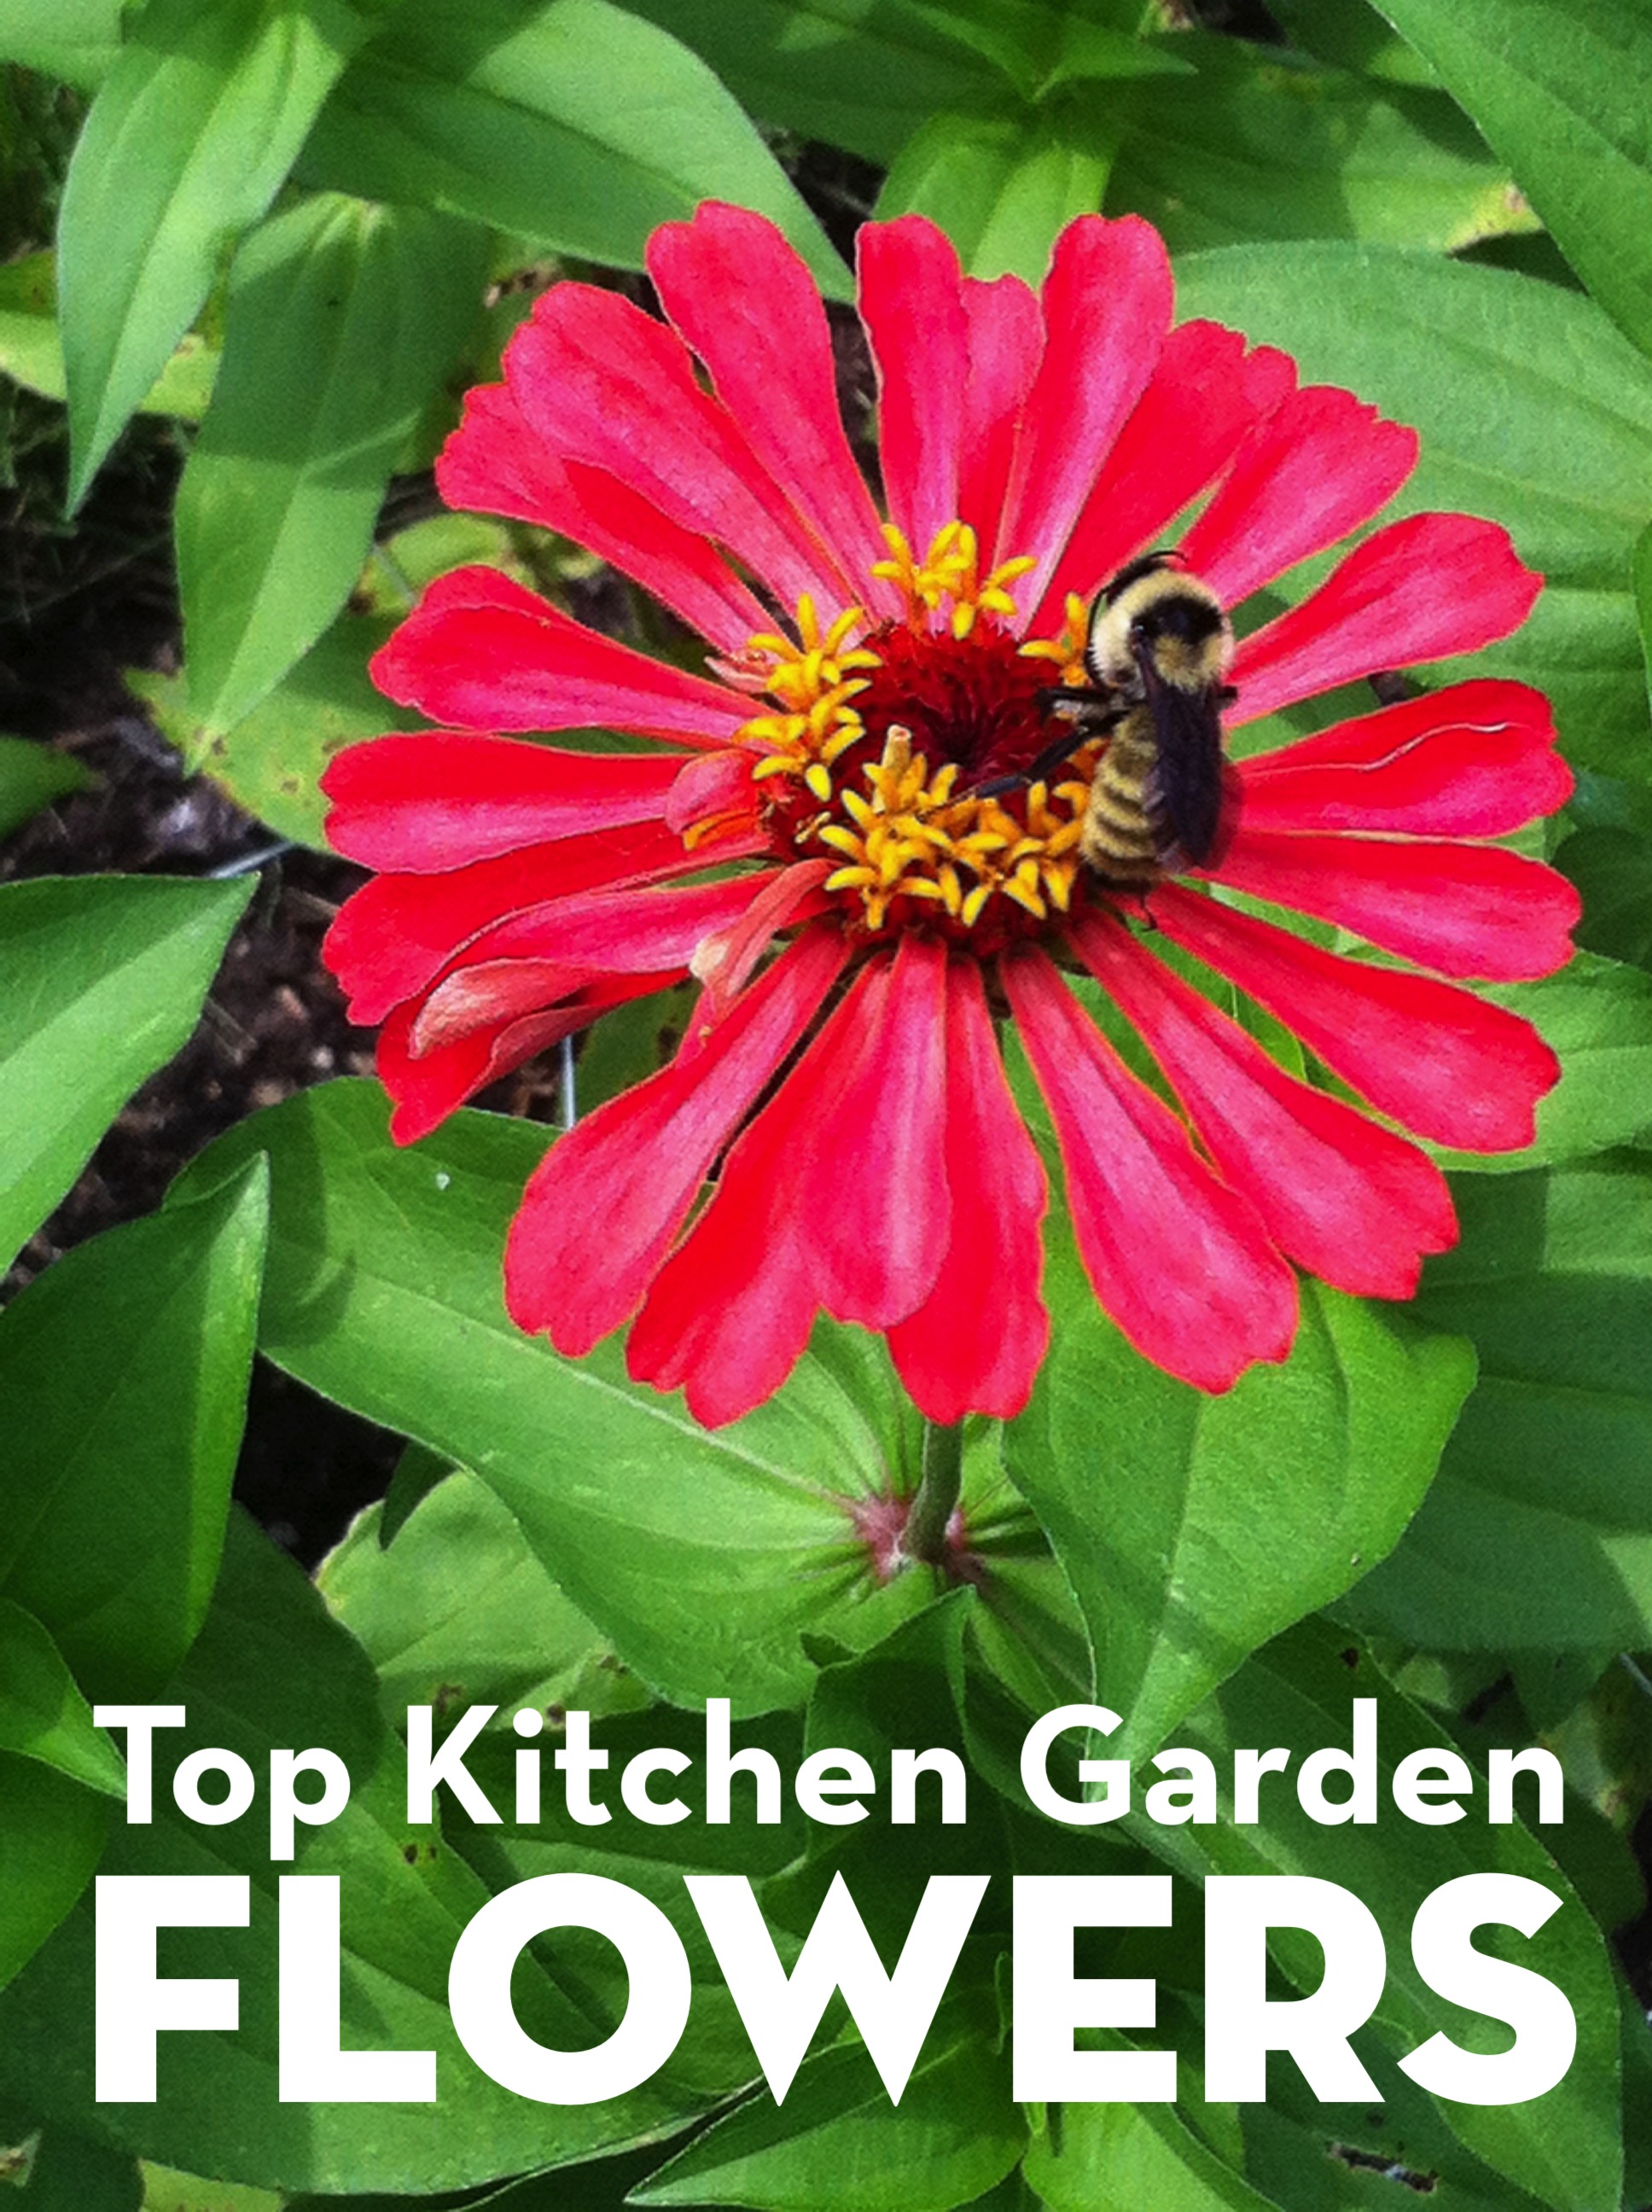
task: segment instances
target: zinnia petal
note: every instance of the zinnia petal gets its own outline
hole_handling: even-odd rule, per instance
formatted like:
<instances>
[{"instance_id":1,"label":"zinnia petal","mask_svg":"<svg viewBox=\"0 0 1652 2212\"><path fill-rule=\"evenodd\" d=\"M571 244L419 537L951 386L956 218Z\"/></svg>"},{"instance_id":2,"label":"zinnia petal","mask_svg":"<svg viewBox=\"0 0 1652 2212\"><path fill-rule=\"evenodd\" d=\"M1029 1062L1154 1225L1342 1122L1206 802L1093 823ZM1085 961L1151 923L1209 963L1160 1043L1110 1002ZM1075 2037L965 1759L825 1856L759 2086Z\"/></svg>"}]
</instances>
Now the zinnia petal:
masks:
<instances>
[{"instance_id":1,"label":"zinnia petal","mask_svg":"<svg viewBox=\"0 0 1652 2212\"><path fill-rule=\"evenodd\" d=\"M466 945L464 959L537 961L593 972L629 973L686 967L701 939L725 927L749 906L766 877L743 875L685 886L613 888L542 902L503 918Z\"/></svg>"},{"instance_id":2,"label":"zinnia petal","mask_svg":"<svg viewBox=\"0 0 1652 2212\"><path fill-rule=\"evenodd\" d=\"M536 1170L510 1234L506 1259L507 1303L513 1316L525 1329L547 1331L564 1355L579 1358L635 1312L680 1230L716 1157L811 1022L844 963L844 947L830 933L807 932L738 1001L695 1053L598 1108L559 1140Z\"/></svg>"},{"instance_id":3,"label":"zinnia petal","mask_svg":"<svg viewBox=\"0 0 1652 2212\"><path fill-rule=\"evenodd\" d=\"M879 456L890 519L920 551L961 512L958 489L965 389L969 368L969 326L957 253L945 234L923 217L907 216L888 223L864 225L857 236L859 307L879 375Z\"/></svg>"},{"instance_id":4,"label":"zinnia petal","mask_svg":"<svg viewBox=\"0 0 1652 2212\"><path fill-rule=\"evenodd\" d=\"M848 576L817 544L724 408L701 389L683 339L614 292L564 283L544 293L505 352L506 380L530 425L551 452L616 477L680 526L727 547L785 606L811 592L821 604L842 603L854 596Z\"/></svg>"},{"instance_id":5,"label":"zinnia petal","mask_svg":"<svg viewBox=\"0 0 1652 2212\"><path fill-rule=\"evenodd\" d=\"M485 732L607 727L647 736L677 737L704 746L725 743L750 715L750 701L742 695L657 660L583 626L497 571L472 566L451 572L432 583L414 611L369 665L374 680L388 696L440 721Z\"/></svg>"},{"instance_id":6,"label":"zinnia petal","mask_svg":"<svg viewBox=\"0 0 1652 2212\"><path fill-rule=\"evenodd\" d=\"M1152 918L1165 934L1259 1001L1373 1106L1425 1138L1463 1150L1491 1153L1521 1149L1535 1137L1535 1105L1559 1078L1558 1061L1527 1022L1449 983L1332 954L1272 925L1171 884L1152 894Z\"/></svg>"},{"instance_id":7,"label":"zinnia petal","mask_svg":"<svg viewBox=\"0 0 1652 2212\"><path fill-rule=\"evenodd\" d=\"M621 1003L652 994L680 979L671 974L611 978L580 989L565 1004L503 1021L499 1027L470 1030L452 1042L417 1053L411 1042L417 1006L395 1008L380 1030L375 1062L380 1079L395 1103L389 1131L397 1144L411 1144L431 1131L471 1097Z\"/></svg>"},{"instance_id":8,"label":"zinnia petal","mask_svg":"<svg viewBox=\"0 0 1652 2212\"><path fill-rule=\"evenodd\" d=\"M1298 831L1339 830L1478 837L1503 836L1558 809L1574 787L1570 770L1557 751L1552 709L1543 695L1521 684L1480 678L1391 706L1239 763L1245 822L1256 829Z\"/></svg>"},{"instance_id":9,"label":"zinnia petal","mask_svg":"<svg viewBox=\"0 0 1652 2212\"><path fill-rule=\"evenodd\" d=\"M664 1391L683 1387L689 1412L708 1430L740 1419L780 1389L806 1347L818 1309L804 1231L780 1200L787 1166L777 1139L757 1123L742 1141L750 1148L725 1172L732 1185L718 1192L683 1246L657 1274L627 1341L627 1365L633 1377Z\"/></svg>"},{"instance_id":10,"label":"zinnia petal","mask_svg":"<svg viewBox=\"0 0 1652 2212\"><path fill-rule=\"evenodd\" d=\"M1154 374L1169 328L1174 295L1169 259L1158 233L1137 216L1110 222L1095 216L1070 222L1057 240L1041 302L1046 333L1043 358L1023 411L1005 494L997 558L1028 554L1038 563L1025 581L1026 600L1036 605L1041 598L1106 455Z\"/></svg>"},{"instance_id":11,"label":"zinnia petal","mask_svg":"<svg viewBox=\"0 0 1652 2212\"><path fill-rule=\"evenodd\" d=\"M703 535L684 528L628 485L605 472L551 453L531 430L507 386L474 388L466 397L463 418L436 463L437 485L448 506L519 519L571 539L628 575L701 635L726 651L738 652L753 632L767 627L768 618L760 603Z\"/></svg>"},{"instance_id":12,"label":"zinnia petal","mask_svg":"<svg viewBox=\"0 0 1652 2212\"><path fill-rule=\"evenodd\" d=\"M1230 720L1240 726L1301 699L1384 669L1398 669L1480 649L1520 626L1541 589L1542 579L1521 564L1506 530L1462 514L1429 514L1388 526L1358 545L1308 599L1240 642L1230 678L1240 696Z\"/></svg>"},{"instance_id":13,"label":"zinnia petal","mask_svg":"<svg viewBox=\"0 0 1652 2212\"><path fill-rule=\"evenodd\" d=\"M1158 539L1186 507L1221 472L1250 430L1278 407L1294 385L1294 367L1288 356L1266 346L1248 350L1243 336L1216 324L1193 320L1170 331L1153 376L1102 466L1033 621L1037 632L1060 628L1066 594L1075 592L1088 600L1129 558Z\"/></svg>"},{"instance_id":14,"label":"zinnia petal","mask_svg":"<svg viewBox=\"0 0 1652 2212\"><path fill-rule=\"evenodd\" d=\"M1086 964L1142 1035L1225 1180L1252 1200L1272 1239L1288 1256L1330 1283L1357 1295L1408 1298L1416 1288L1423 1255L1450 1249L1458 1234L1449 1190L1440 1170L1420 1151L1343 1103L1289 1076L1238 1024L1197 994L1110 917L1093 914L1075 923L1070 934Z\"/></svg>"},{"instance_id":15,"label":"zinnia petal","mask_svg":"<svg viewBox=\"0 0 1652 2212\"><path fill-rule=\"evenodd\" d=\"M663 816L668 827L680 835L705 822L755 814L754 755L750 748L741 747L702 755L686 763L672 784Z\"/></svg>"},{"instance_id":16,"label":"zinnia petal","mask_svg":"<svg viewBox=\"0 0 1652 2212\"><path fill-rule=\"evenodd\" d=\"M497 1034L519 1018L559 1007L596 979L590 972L550 961L523 957L467 960L439 982L417 1009L406 1031L408 1052L419 1060L484 1030ZM659 968L639 965L641 972L655 974Z\"/></svg>"},{"instance_id":17,"label":"zinnia petal","mask_svg":"<svg viewBox=\"0 0 1652 2212\"><path fill-rule=\"evenodd\" d=\"M963 301L969 338L969 372L964 388L962 440L958 467L958 516L975 531L983 551L999 546L1000 518L1023 410L1039 369L1045 331L1037 298L1019 277L1009 274L991 282L965 279ZM1017 549L1008 549L1002 557L1015 557Z\"/></svg>"},{"instance_id":18,"label":"zinnia petal","mask_svg":"<svg viewBox=\"0 0 1652 2212\"><path fill-rule=\"evenodd\" d=\"M819 292L800 256L770 221L744 208L706 201L689 222L661 225L648 241L647 267L669 319L704 362L716 391L762 465L837 562L847 567L854 595L878 613L896 614L901 605L891 586L870 573L887 552L872 500L841 426L830 334Z\"/></svg>"},{"instance_id":19,"label":"zinnia petal","mask_svg":"<svg viewBox=\"0 0 1652 2212\"><path fill-rule=\"evenodd\" d=\"M979 969L973 962L954 958L947 969L945 1158L952 1194L951 1239L932 1293L918 1311L888 1332L890 1353L909 1395L929 1419L951 1425L973 1411L1009 1419L1023 1409L1048 1346L1050 1318L1039 1293L1044 1261L1040 1225L1049 1201L1043 1167L1007 1086Z\"/></svg>"},{"instance_id":20,"label":"zinnia petal","mask_svg":"<svg viewBox=\"0 0 1652 2212\"><path fill-rule=\"evenodd\" d=\"M350 1020L361 1026L377 1024L397 1005L424 990L465 945L502 916L542 901L609 884L644 881L695 871L701 862L683 851L681 840L654 822L531 847L436 876L376 875L347 900L329 931L323 947L326 965L350 997Z\"/></svg>"},{"instance_id":21,"label":"zinnia petal","mask_svg":"<svg viewBox=\"0 0 1652 2212\"><path fill-rule=\"evenodd\" d=\"M834 865L830 860L799 861L767 877L733 922L708 933L694 953L690 969L705 988L708 1007L719 1019L741 990L774 937L784 927L811 918L823 909L822 888Z\"/></svg>"},{"instance_id":22,"label":"zinnia petal","mask_svg":"<svg viewBox=\"0 0 1652 2212\"><path fill-rule=\"evenodd\" d=\"M1137 1350L1171 1372L1209 1392L1224 1391L1254 1362L1286 1358L1297 1318L1295 1279L1268 1240L1249 1201L1213 1178L1195 1155L1181 1123L1130 1072L1078 1006L1045 955L1029 948L1007 955L999 966L1027 1051L1055 1125L1080 1255L1101 1304Z\"/></svg>"},{"instance_id":23,"label":"zinnia petal","mask_svg":"<svg viewBox=\"0 0 1652 2212\"><path fill-rule=\"evenodd\" d=\"M1335 544L1370 520L1399 491L1416 467L1419 442L1416 431L1381 418L1376 410L1336 386L1309 386L1292 392L1246 441L1212 501L1182 540L1187 565L1230 608L1291 568Z\"/></svg>"},{"instance_id":24,"label":"zinnia petal","mask_svg":"<svg viewBox=\"0 0 1652 2212\"><path fill-rule=\"evenodd\" d=\"M1284 833L1252 827L1242 816L1223 855L1220 880L1250 896L1333 922L1380 947L1445 975L1497 981L1531 980L1556 971L1571 955L1570 933L1581 916L1581 901L1568 878L1540 863L1497 846Z\"/></svg>"},{"instance_id":25,"label":"zinnia petal","mask_svg":"<svg viewBox=\"0 0 1652 2212\"><path fill-rule=\"evenodd\" d=\"M381 737L350 746L334 757L320 781L331 803L326 833L335 850L369 867L421 873L456 869L531 845L658 820L684 755L582 754L507 738L469 733L434 732Z\"/></svg>"},{"instance_id":26,"label":"zinnia petal","mask_svg":"<svg viewBox=\"0 0 1652 2212\"><path fill-rule=\"evenodd\" d=\"M823 1051L813 1078L818 1101L811 1158L793 1170L809 1177L818 1210L811 1210L811 1238L821 1301L835 1317L881 1330L914 1313L930 1295L948 1247L952 1211L945 1162L945 951L939 945L908 933L892 959L876 958L865 966L822 1035Z\"/></svg>"}]
</instances>

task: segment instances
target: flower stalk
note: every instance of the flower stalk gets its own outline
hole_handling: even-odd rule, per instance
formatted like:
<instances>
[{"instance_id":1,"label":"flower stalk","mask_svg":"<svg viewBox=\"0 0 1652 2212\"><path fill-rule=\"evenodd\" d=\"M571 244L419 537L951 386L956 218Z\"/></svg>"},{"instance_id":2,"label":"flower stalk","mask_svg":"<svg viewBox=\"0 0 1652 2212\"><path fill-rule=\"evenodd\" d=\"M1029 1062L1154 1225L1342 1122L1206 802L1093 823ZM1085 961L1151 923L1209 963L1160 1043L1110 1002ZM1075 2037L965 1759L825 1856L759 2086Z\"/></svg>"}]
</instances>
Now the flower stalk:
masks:
<instances>
[{"instance_id":1,"label":"flower stalk","mask_svg":"<svg viewBox=\"0 0 1652 2212\"><path fill-rule=\"evenodd\" d=\"M945 1425L925 1421L921 1478L911 1507L902 1540L902 1551L914 1561L939 1568L945 1563L948 1528L962 1491L963 1431L962 1424Z\"/></svg>"}]
</instances>

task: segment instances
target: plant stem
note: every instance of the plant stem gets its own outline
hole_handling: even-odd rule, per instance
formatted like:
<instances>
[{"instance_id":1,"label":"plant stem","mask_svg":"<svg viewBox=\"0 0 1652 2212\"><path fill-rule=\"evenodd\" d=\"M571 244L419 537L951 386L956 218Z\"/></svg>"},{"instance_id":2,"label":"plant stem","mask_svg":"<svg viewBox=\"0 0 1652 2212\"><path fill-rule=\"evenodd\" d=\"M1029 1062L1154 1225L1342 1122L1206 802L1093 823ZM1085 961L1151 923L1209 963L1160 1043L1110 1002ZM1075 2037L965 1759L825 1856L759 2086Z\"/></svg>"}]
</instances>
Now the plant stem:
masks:
<instances>
[{"instance_id":1,"label":"plant stem","mask_svg":"<svg viewBox=\"0 0 1652 2212\"><path fill-rule=\"evenodd\" d=\"M944 1425L925 1422L921 1480L913 1502L902 1540L902 1548L908 1558L936 1567L945 1564L947 1529L960 1495L963 1468L963 1425Z\"/></svg>"}]
</instances>

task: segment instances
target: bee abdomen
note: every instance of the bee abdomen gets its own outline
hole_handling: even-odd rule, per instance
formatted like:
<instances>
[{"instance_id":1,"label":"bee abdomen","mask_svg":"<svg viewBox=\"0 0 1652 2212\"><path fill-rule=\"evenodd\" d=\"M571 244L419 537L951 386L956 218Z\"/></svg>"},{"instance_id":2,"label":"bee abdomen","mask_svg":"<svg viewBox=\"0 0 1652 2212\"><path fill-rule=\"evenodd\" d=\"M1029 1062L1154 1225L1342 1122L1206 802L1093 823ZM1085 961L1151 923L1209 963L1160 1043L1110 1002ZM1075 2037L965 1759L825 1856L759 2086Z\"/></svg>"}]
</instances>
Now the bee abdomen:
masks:
<instances>
[{"instance_id":1,"label":"bee abdomen","mask_svg":"<svg viewBox=\"0 0 1652 2212\"><path fill-rule=\"evenodd\" d=\"M1161 874L1155 832L1145 809L1146 786L1157 758L1157 746L1127 730L1119 732L1096 765L1088 799L1079 847L1080 860L1102 881L1123 888L1142 888L1157 881Z\"/></svg>"}]
</instances>

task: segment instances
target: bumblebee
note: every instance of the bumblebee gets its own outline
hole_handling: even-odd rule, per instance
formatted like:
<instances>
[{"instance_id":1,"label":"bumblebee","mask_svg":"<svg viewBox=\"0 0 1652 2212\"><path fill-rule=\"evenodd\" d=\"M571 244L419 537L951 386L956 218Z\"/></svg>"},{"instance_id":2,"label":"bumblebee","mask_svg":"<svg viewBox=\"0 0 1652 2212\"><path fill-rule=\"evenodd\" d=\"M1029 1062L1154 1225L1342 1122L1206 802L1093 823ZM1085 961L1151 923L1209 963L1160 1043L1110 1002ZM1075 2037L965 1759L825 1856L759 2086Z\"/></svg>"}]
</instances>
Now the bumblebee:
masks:
<instances>
[{"instance_id":1,"label":"bumblebee","mask_svg":"<svg viewBox=\"0 0 1652 2212\"><path fill-rule=\"evenodd\" d=\"M1081 860L1101 881L1113 887L1141 890L1169 874L1211 861L1232 817L1219 710L1236 696L1224 681L1234 648L1230 623L1214 594L1170 552L1157 551L1127 566L1101 589L1090 609L1084 659L1090 685L1055 687L1040 695L1044 708L1076 708L1062 736L1011 781L1046 780L1081 745L1101 735L1108 740L1092 777L1079 848Z\"/></svg>"}]
</instances>

